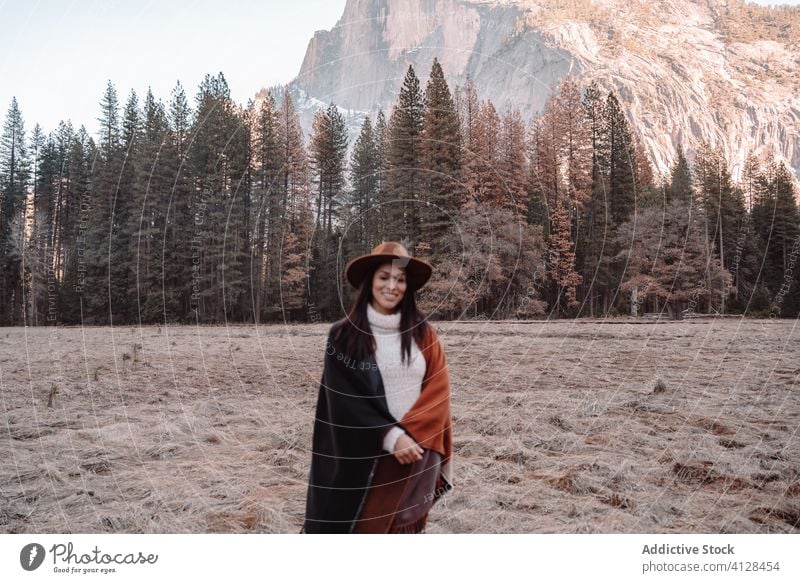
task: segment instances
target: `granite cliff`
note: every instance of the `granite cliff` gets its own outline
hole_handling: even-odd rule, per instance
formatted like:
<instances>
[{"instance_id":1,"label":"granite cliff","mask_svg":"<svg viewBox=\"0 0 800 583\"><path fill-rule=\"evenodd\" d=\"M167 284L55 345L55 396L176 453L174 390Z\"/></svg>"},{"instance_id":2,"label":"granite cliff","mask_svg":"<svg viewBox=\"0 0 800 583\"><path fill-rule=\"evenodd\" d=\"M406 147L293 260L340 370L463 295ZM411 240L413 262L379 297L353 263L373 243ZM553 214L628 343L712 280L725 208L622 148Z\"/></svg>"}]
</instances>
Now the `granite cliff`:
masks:
<instances>
[{"instance_id":1,"label":"granite cliff","mask_svg":"<svg viewBox=\"0 0 800 583\"><path fill-rule=\"evenodd\" d=\"M615 91L635 124L657 170L667 169L680 142L690 151L702 140L722 145L736 175L748 152L774 149L800 175L800 8L765 8L735 0L659 0L644 2L621 0L575 0L571 2L548 0L349 0L339 21L330 31L318 31L310 41L301 70L291 86L309 129L312 110L332 101L350 112L354 128L360 123L358 112L388 111L394 103L408 65L413 65L424 86L434 57L440 61L452 87L472 77L482 98L490 98L501 111L515 104L527 118L539 113L554 85L571 73L585 83L595 80L602 88Z\"/></svg>"}]
</instances>

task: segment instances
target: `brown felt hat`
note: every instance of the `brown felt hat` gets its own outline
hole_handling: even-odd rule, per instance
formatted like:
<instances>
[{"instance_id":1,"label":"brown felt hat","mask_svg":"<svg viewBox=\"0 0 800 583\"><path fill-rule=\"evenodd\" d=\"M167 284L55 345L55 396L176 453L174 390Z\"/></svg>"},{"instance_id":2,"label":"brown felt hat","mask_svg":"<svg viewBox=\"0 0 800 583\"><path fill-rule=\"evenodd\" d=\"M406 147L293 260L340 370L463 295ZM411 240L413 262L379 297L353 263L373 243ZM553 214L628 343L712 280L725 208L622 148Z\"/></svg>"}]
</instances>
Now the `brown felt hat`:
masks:
<instances>
[{"instance_id":1,"label":"brown felt hat","mask_svg":"<svg viewBox=\"0 0 800 583\"><path fill-rule=\"evenodd\" d=\"M358 257L350 261L345 268L345 276L350 285L358 289L371 268L382 263L389 262L399 267L405 268L409 289L416 290L422 288L428 281L432 273L432 266L425 261L411 257L405 247L398 242L383 242L373 248L370 254Z\"/></svg>"}]
</instances>

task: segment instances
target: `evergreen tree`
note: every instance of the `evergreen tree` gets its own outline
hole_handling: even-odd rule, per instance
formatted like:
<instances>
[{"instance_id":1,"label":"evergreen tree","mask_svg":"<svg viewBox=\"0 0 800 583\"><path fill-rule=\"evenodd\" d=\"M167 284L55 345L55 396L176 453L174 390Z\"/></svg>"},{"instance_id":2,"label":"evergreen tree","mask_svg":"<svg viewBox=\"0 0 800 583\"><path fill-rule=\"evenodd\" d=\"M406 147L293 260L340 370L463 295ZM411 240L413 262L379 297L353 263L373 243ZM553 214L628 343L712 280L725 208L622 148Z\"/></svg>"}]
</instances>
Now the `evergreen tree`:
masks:
<instances>
[{"instance_id":1,"label":"evergreen tree","mask_svg":"<svg viewBox=\"0 0 800 583\"><path fill-rule=\"evenodd\" d=\"M509 208L509 199L504 191L502 177L500 173L501 161L501 144L497 137L501 135L501 121L500 117L491 101L481 102L470 133L469 148L465 156L466 162L464 176L464 181L470 198L480 205L492 206L498 208Z\"/></svg>"},{"instance_id":2,"label":"evergreen tree","mask_svg":"<svg viewBox=\"0 0 800 583\"><path fill-rule=\"evenodd\" d=\"M30 170L25 139L24 123L16 98L12 98L3 127L3 132L0 138L0 324L15 325L22 323L23 313L23 278L22 269L25 209Z\"/></svg>"},{"instance_id":3,"label":"evergreen tree","mask_svg":"<svg viewBox=\"0 0 800 583\"><path fill-rule=\"evenodd\" d=\"M467 153L471 150L471 139L476 126L480 105L478 94L473 80L468 75L464 87L457 87L454 93L454 103L459 119L461 138L461 144L464 154L462 157L466 164Z\"/></svg>"},{"instance_id":4,"label":"evergreen tree","mask_svg":"<svg viewBox=\"0 0 800 583\"><path fill-rule=\"evenodd\" d=\"M743 166L740 183L748 212L752 211L759 186L759 176L761 172L760 164L758 159L751 151L748 155Z\"/></svg>"},{"instance_id":5,"label":"evergreen tree","mask_svg":"<svg viewBox=\"0 0 800 583\"><path fill-rule=\"evenodd\" d=\"M347 148L347 134L344 120L337 107L332 104L324 111L317 111L314 122L314 132L311 138L309 148L317 191L317 212L315 234L315 264L316 268L311 281L314 301L322 313L331 314L336 309L339 290L334 254L338 248L339 231L336 219L345 184L345 164Z\"/></svg>"},{"instance_id":6,"label":"evergreen tree","mask_svg":"<svg viewBox=\"0 0 800 583\"><path fill-rule=\"evenodd\" d=\"M102 155L107 158L109 157L111 152L118 146L119 138L119 122L118 99L116 90L109 79L101 104L101 116L97 119L100 123L100 141L99 148Z\"/></svg>"},{"instance_id":7,"label":"evergreen tree","mask_svg":"<svg viewBox=\"0 0 800 583\"><path fill-rule=\"evenodd\" d=\"M47 137L37 122L31 134L30 147L32 202L32 220L28 254L29 260L37 269L31 269L28 284L26 308L28 315L25 320L34 326L45 324L48 271L48 264L46 257L51 220L45 209L47 205L43 204L43 197L52 197L52 188L47 182L42 180L43 167L48 179L51 179L51 161L47 145ZM52 280L56 281L51 271Z\"/></svg>"},{"instance_id":8,"label":"evergreen tree","mask_svg":"<svg viewBox=\"0 0 800 583\"><path fill-rule=\"evenodd\" d=\"M123 167L125 162L125 152L120 141L119 105L115 88L109 81L101 102L100 128L100 140L96 162L92 165L90 214L85 253L85 278L78 301L82 303L84 324L111 324L112 310L119 305L111 303L112 286L121 283L112 276L112 262L118 258L114 251L118 245L119 223L115 221L114 211ZM65 254L64 261L65 265L69 263L69 257ZM114 265L115 276L119 266ZM115 293L116 300L120 301L119 295ZM59 200L59 207L63 207L63 202Z\"/></svg>"},{"instance_id":9,"label":"evergreen tree","mask_svg":"<svg viewBox=\"0 0 800 583\"><path fill-rule=\"evenodd\" d=\"M594 81L585 91L582 103L587 126L591 152L591 168L590 172L591 192L585 207L581 231L584 237L577 241L576 268L582 276L582 286L581 295L588 306L589 315L593 317L599 312L606 313L610 307L613 281L613 258L615 254L614 244L616 233L610 210L608 170L610 155L607 108L598 86Z\"/></svg>"},{"instance_id":10,"label":"evergreen tree","mask_svg":"<svg viewBox=\"0 0 800 583\"><path fill-rule=\"evenodd\" d=\"M427 205L422 207L422 222L420 226L420 238L432 249L431 259L435 260L442 257L450 246L446 238L462 202L461 183L461 153L459 120L451 94L438 60L434 59L424 98L422 153L422 165L424 169L423 190Z\"/></svg>"},{"instance_id":11,"label":"evergreen tree","mask_svg":"<svg viewBox=\"0 0 800 583\"><path fill-rule=\"evenodd\" d=\"M424 122L423 101L419 81L412 66L409 66L395 107L389 121L388 128L387 163L388 161L386 205L384 209L386 236L389 240L408 240L413 248L419 240L419 198L422 185L422 178L420 174L421 160L421 142Z\"/></svg>"},{"instance_id":12,"label":"evergreen tree","mask_svg":"<svg viewBox=\"0 0 800 583\"><path fill-rule=\"evenodd\" d=\"M286 256L296 254L300 256L300 263L308 281L316 263L311 258L312 250L315 246L315 238L313 211L311 202L310 173L310 166L299 118L289 93L284 89L280 108L280 135L282 140L283 162L283 191L286 197L285 205L288 210L288 228L280 246L290 233L296 236L296 247L286 248ZM304 301L311 301L308 282L304 289ZM281 271L283 279L285 272Z\"/></svg>"},{"instance_id":13,"label":"evergreen tree","mask_svg":"<svg viewBox=\"0 0 800 583\"><path fill-rule=\"evenodd\" d=\"M547 230L548 257L547 272L552 289L546 297L557 314L562 315L577 304L576 288L583 280L576 270L574 218L582 207L588 185L585 156L587 138L582 119L582 112L574 83L567 81L548 100L543 114L539 121L534 163L537 169L537 178L549 212L549 226Z\"/></svg>"},{"instance_id":14,"label":"evergreen tree","mask_svg":"<svg viewBox=\"0 0 800 583\"><path fill-rule=\"evenodd\" d=\"M177 317L176 297L166 281L167 216L174 182L174 151L170 146L169 126L165 109L149 89L144 102L131 192L133 201L129 218L129 252L131 271L128 292L134 321L143 322L171 321Z\"/></svg>"},{"instance_id":15,"label":"evergreen tree","mask_svg":"<svg viewBox=\"0 0 800 583\"><path fill-rule=\"evenodd\" d=\"M191 120L191 110L182 85L178 82L172 91L168 108L169 142L165 147L171 154L166 161L170 164L170 197L166 212L166 231L164 241L164 274L165 304L175 306L176 318L180 321L190 321L194 275L193 253L197 248L197 243L190 234L194 234L195 220L193 213L194 203L192 191L191 166L187 157L187 151L190 142Z\"/></svg>"},{"instance_id":16,"label":"evergreen tree","mask_svg":"<svg viewBox=\"0 0 800 583\"><path fill-rule=\"evenodd\" d=\"M350 182L352 186L349 203L348 240L351 244L348 248L348 256L359 255L369 253L370 249L380 242L377 238L378 230L378 158L374 132L370 118L366 116L362 125L360 133L355 143L351 157L350 170Z\"/></svg>"},{"instance_id":17,"label":"evergreen tree","mask_svg":"<svg viewBox=\"0 0 800 583\"><path fill-rule=\"evenodd\" d=\"M193 210L195 221L192 259L197 275L193 275L194 283L193 305L198 319L214 322L241 319L248 305L246 260L249 244L246 228L247 190L250 186L246 182L249 169L249 131L231 99L229 89L223 73L213 77L208 74L201 84L197 96L196 118L191 130L192 147L188 154L194 180Z\"/></svg>"},{"instance_id":18,"label":"evergreen tree","mask_svg":"<svg viewBox=\"0 0 800 583\"><path fill-rule=\"evenodd\" d=\"M696 161L698 182L698 200L703 219L707 244L712 247L720 258L722 264L727 270L735 258L737 242L744 228L745 206L741 189L734 189L725 156L720 149L713 149L707 146L700 147ZM732 290L721 291L723 300L720 308L725 311L725 301Z\"/></svg>"},{"instance_id":19,"label":"evergreen tree","mask_svg":"<svg viewBox=\"0 0 800 583\"><path fill-rule=\"evenodd\" d=\"M387 153L387 124L383 111L380 109L377 115L373 133L374 137L375 149L376 186L377 192L378 207L375 211L377 214L377 227L375 241L380 242L386 240L385 211L387 207L387 171L388 166Z\"/></svg>"},{"instance_id":20,"label":"evergreen tree","mask_svg":"<svg viewBox=\"0 0 800 583\"><path fill-rule=\"evenodd\" d=\"M539 120L535 119L530 124L526 146L528 154L528 161L526 181L527 212L526 216L528 224L541 226L546 236L549 232L549 212L543 182L542 184L543 162L537 155L543 150L542 135Z\"/></svg>"},{"instance_id":21,"label":"evergreen tree","mask_svg":"<svg viewBox=\"0 0 800 583\"><path fill-rule=\"evenodd\" d=\"M570 235L569 213L566 199L555 202L550 218L551 227L548 239L548 261L549 273L556 287L556 294L552 306L556 315L565 315L570 308L577 306L576 289L583 279L575 270L575 261L574 244Z\"/></svg>"},{"instance_id":22,"label":"evergreen tree","mask_svg":"<svg viewBox=\"0 0 800 583\"><path fill-rule=\"evenodd\" d=\"M627 121L615 95L610 92L606 102L607 129L608 135L608 178L610 210L613 221L617 224L624 222L633 213L637 196L637 186L635 178L635 167L636 155L633 138Z\"/></svg>"},{"instance_id":23,"label":"evergreen tree","mask_svg":"<svg viewBox=\"0 0 800 583\"><path fill-rule=\"evenodd\" d=\"M503 118L502 124L499 172L505 194L506 202L504 206L515 213L527 218L528 210L528 195L526 190L528 174L528 164L526 157L525 127L519 109L513 108Z\"/></svg>"},{"instance_id":24,"label":"evergreen tree","mask_svg":"<svg viewBox=\"0 0 800 583\"><path fill-rule=\"evenodd\" d=\"M72 168L76 136L71 122L61 121L52 139L55 145L55 162L56 172L54 181L55 195L52 202L53 206L49 213L53 216L52 243L51 247L55 250L54 269L59 273L64 270L66 263L66 256L73 230L72 225L78 212L75 207L76 202Z\"/></svg>"},{"instance_id":25,"label":"evergreen tree","mask_svg":"<svg viewBox=\"0 0 800 583\"><path fill-rule=\"evenodd\" d=\"M666 203L669 204L672 200L676 200L690 204L694 201L691 170L689 164L684 154L682 144L679 144L677 149L676 158L671 168L670 175L670 180L665 192Z\"/></svg>"},{"instance_id":26,"label":"evergreen tree","mask_svg":"<svg viewBox=\"0 0 800 583\"><path fill-rule=\"evenodd\" d=\"M92 167L98 157L97 148L82 125L72 138L65 168L67 186L64 190L63 203L59 210L55 224L59 235L53 246L59 271L63 273L58 300L58 320L70 324L78 324L82 322L84 307L83 302L87 285L87 276L91 266L89 262L92 256L88 247L94 239L92 232Z\"/></svg>"},{"instance_id":27,"label":"evergreen tree","mask_svg":"<svg viewBox=\"0 0 800 583\"><path fill-rule=\"evenodd\" d=\"M766 171L761 177L761 185L754 202L753 215L754 228L757 233L762 253L761 277L770 297L769 306L770 316L794 316L800 308L794 274L800 249L800 222L792 177L784 164L771 161Z\"/></svg>"},{"instance_id":28,"label":"evergreen tree","mask_svg":"<svg viewBox=\"0 0 800 583\"><path fill-rule=\"evenodd\" d=\"M253 150L253 192L256 211L254 219L254 242L251 278L255 287L254 293L256 322L260 322L263 316L262 309L269 299L279 295L278 264L281 253L281 237L288 218L287 199L284 188L283 171L284 162L279 113L272 93L268 92L257 109L254 123Z\"/></svg>"},{"instance_id":29,"label":"evergreen tree","mask_svg":"<svg viewBox=\"0 0 800 583\"><path fill-rule=\"evenodd\" d=\"M136 174L142 170L138 168L140 153L140 135L141 117L137 93L131 91L123 111L120 136L120 161L118 171L112 182L110 237L108 248L108 294L111 324L116 320L121 323L137 320L138 312L141 307L136 305L136 301L145 298L137 298L132 292L136 283L131 281L134 257L131 253L132 249L132 241L137 234L132 223L134 212L142 212L133 189Z\"/></svg>"},{"instance_id":30,"label":"evergreen tree","mask_svg":"<svg viewBox=\"0 0 800 583\"><path fill-rule=\"evenodd\" d=\"M326 111L317 111L314 122L314 133L311 138L310 147L311 159L317 184L317 224L328 236L332 235L335 220L345 181L345 176L347 145L347 134L345 122L343 117L334 104L330 104Z\"/></svg>"}]
</instances>

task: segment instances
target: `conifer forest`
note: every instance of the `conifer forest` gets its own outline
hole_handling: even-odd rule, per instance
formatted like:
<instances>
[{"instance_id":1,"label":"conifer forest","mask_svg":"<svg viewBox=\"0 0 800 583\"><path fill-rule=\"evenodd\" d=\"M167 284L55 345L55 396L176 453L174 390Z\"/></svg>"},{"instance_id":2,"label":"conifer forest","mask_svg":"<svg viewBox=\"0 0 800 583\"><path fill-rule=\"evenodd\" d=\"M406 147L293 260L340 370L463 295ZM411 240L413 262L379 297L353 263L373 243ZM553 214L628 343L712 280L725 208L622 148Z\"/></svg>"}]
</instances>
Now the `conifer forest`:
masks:
<instances>
[{"instance_id":1,"label":"conifer forest","mask_svg":"<svg viewBox=\"0 0 800 583\"><path fill-rule=\"evenodd\" d=\"M4 120L0 150L0 321L3 325L308 322L341 318L352 294L340 276L346 262L384 240L396 240L435 265L434 278L419 294L420 306L446 319L508 319L600 317L655 314L676 319L705 314L736 314L775 318L796 317L800 311L800 219L794 173L781 162L754 152L737 172L714 144L693 144L691 157L681 148L668 173L657 175L615 95L568 78L553 92L540 116L527 120L514 108L502 114L468 82L451 89L436 60L424 85L410 66L392 111L364 117L356 138L350 141L345 117L334 102L316 112L311 133L305 136L290 92L275 87L243 107L233 102L223 73L206 77L192 98L179 83L165 101L149 92L119 96L111 80L99 96L100 133L94 136L64 120L50 134L23 119L24 104L12 100Z\"/></svg>"}]
</instances>

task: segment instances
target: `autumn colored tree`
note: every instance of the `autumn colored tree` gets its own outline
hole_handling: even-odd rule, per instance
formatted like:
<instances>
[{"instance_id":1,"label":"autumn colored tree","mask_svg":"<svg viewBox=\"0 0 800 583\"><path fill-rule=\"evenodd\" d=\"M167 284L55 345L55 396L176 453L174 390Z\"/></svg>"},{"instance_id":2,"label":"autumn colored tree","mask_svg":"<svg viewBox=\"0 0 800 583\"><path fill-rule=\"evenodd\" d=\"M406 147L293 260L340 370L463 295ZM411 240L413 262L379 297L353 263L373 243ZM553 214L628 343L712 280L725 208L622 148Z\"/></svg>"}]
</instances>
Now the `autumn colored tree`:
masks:
<instances>
[{"instance_id":1,"label":"autumn colored tree","mask_svg":"<svg viewBox=\"0 0 800 583\"><path fill-rule=\"evenodd\" d=\"M452 319L479 317L493 319L538 317L544 314L547 306L542 297L545 247L541 227L530 225L508 210L492 206L479 205L469 200L459 215L457 228L462 237L462 248L441 260L428 284L420 292L420 304L424 310Z\"/></svg>"},{"instance_id":2,"label":"autumn colored tree","mask_svg":"<svg viewBox=\"0 0 800 583\"><path fill-rule=\"evenodd\" d=\"M470 131L469 144L465 157L466 165L464 179L468 194L472 200L479 204L501 208L509 208L510 199L505 195L501 171L501 144L497 137L501 135L502 122L500 117L491 101L483 101L480 106Z\"/></svg>"},{"instance_id":3,"label":"autumn colored tree","mask_svg":"<svg viewBox=\"0 0 800 583\"><path fill-rule=\"evenodd\" d=\"M678 319L682 317L683 311L700 312L707 303L712 309L720 309L732 279L729 272L722 266L718 256L705 243L701 216L692 212L687 204L678 200L673 200L665 211L655 208L645 209L634 218L620 225L617 237L621 249L618 258L626 264L626 276L619 289L630 303L641 304L656 311L667 311L672 318Z\"/></svg>"},{"instance_id":4,"label":"autumn colored tree","mask_svg":"<svg viewBox=\"0 0 800 583\"><path fill-rule=\"evenodd\" d=\"M504 207L518 214L527 218L528 206L527 182L528 178L528 162L526 158L527 148L524 123L518 109L512 109L503 117L501 133L499 137L500 142L499 163L499 173L505 197Z\"/></svg>"}]
</instances>

